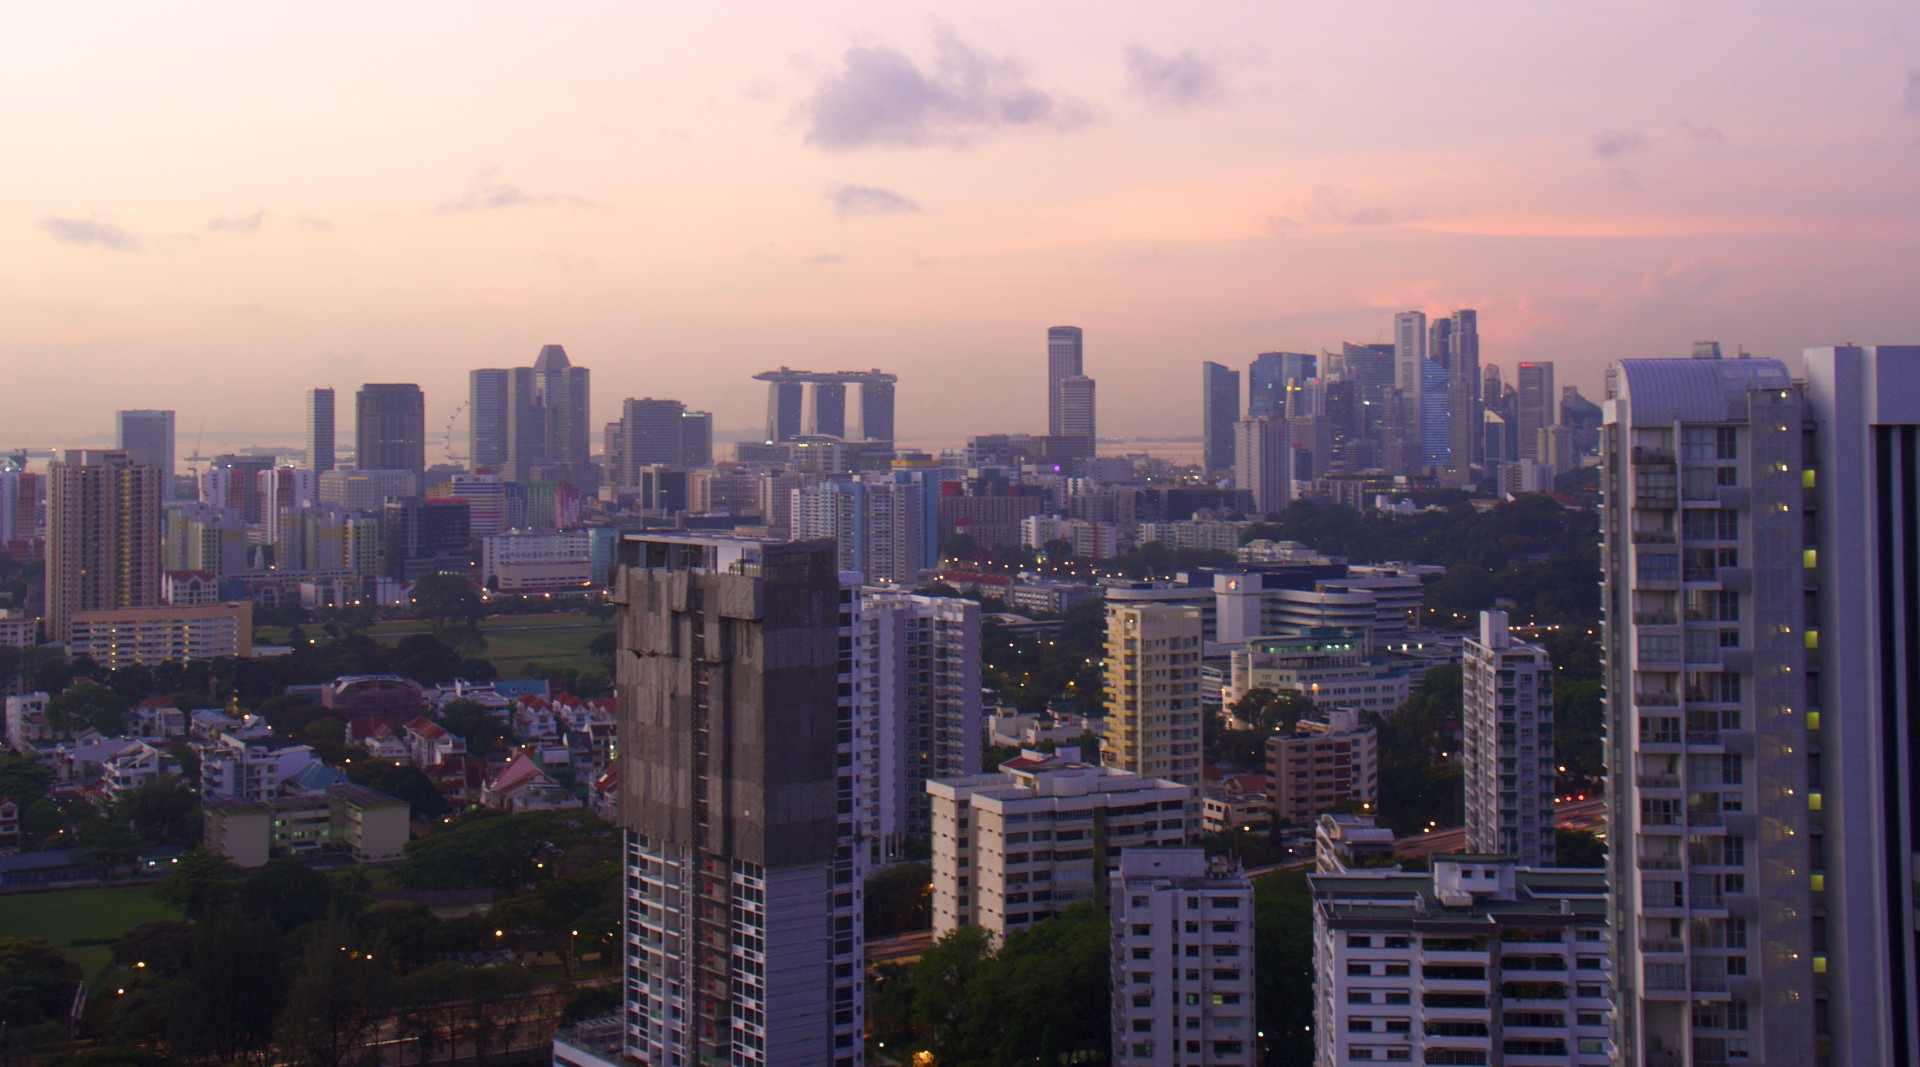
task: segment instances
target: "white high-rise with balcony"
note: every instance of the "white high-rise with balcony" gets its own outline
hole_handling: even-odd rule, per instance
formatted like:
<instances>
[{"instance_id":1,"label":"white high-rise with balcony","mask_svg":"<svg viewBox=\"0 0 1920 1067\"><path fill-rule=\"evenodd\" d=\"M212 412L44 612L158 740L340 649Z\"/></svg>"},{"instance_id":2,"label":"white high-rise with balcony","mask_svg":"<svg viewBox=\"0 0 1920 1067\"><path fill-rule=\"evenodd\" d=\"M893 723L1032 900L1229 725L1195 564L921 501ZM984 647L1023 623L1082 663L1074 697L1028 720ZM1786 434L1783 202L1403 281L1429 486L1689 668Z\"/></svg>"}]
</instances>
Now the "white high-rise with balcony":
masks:
<instances>
[{"instance_id":1,"label":"white high-rise with balcony","mask_svg":"<svg viewBox=\"0 0 1920 1067\"><path fill-rule=\"evenodd\" d=\"M1555 860L1554 787L1555 782L1552 665L1543 646L1513 639L1505 611L1482 611L1477 635L1466 638L1463 674L1466 846L1469 851L1513 856L1522 867L1552 866Z\"/></svg>"}]
</instances>

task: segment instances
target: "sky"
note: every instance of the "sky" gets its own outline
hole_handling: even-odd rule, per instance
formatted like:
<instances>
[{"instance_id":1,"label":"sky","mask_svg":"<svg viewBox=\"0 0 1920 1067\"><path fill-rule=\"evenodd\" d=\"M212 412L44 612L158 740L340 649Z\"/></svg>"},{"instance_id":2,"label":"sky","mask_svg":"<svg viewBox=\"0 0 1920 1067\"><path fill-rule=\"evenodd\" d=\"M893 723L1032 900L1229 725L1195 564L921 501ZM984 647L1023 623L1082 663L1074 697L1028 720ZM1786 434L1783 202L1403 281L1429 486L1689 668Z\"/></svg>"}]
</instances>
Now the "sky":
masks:
<instances>
[{"instance_id":1,"label":"sky","mask_svg":"<svg viewBox=\"0 0 1920 1067\"><path fill-rule=\"evenodd\" d=\"M1196 434L1201 360L1243 365L1256 353L1389 340L1394 311L1479 309L1483 362L1556 361L1559 379L1595 397L1610 359L1685 354L1697 338L1789 360L1813 344L1920 342L1920 4L1752 0L1311 4L1106 2L915 4L820 0L798 4L46 4L10 6L0 32L0 448L109 433L116 408L175 408L183 454L201 429L297 441L305 386L338 388L343 442L350 437L351 391L364 381L417 381L426 391L430 435L455 424L470 367L527 365L550 342L593 371L595 419L612 420L624 396L670 397L713 412L723 432L763 421L765 368L881 368L899 374L899 436L915 441L1044 428L1045 328L1082 325L1105 437Z\"/></svg>"}]
</instances>

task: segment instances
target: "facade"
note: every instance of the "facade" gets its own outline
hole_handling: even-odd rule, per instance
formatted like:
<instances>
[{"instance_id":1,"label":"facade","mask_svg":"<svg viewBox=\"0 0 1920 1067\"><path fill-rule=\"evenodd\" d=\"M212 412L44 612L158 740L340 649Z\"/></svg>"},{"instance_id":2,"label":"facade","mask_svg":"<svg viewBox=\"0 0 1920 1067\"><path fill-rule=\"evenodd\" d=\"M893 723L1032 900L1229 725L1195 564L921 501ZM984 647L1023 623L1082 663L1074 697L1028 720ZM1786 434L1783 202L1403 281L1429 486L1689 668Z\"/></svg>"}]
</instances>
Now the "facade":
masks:
<instances>
[{"instance_id":1,"label":"facade","mask_svg":"<svg viewBox=\"0 0 1920 1067\"><path fill-rule=\"evenodd\" d=\"M1060 423L1063 429L1057 437L1067 440L1080 442L1081 456L1089 457L1094 453L1097 434L1096 379L1083 375L1074 375L1058 382Z\"/></svg>"},{"instance_id":2,"label":"facade","mask_svg":"<svg viewBox=\"0 0 1920 1067\"><path fill-rule=\"evenodd\" d=\"M530 368L515 368L507 372L505 477L514 482L559 481L577 485L592 484L590 462L590 373L587 368L573 366L561 345L544 345Z\"/></svg>"},{"instance_id":3,"label":"facade","mask_svg":"<svg viewBox=\"0 0 1920 1067\"><path fill-rule=\"evenodd\" d=\"M433 500L408 499L388 501L383 509L381 521L385 575L395 579L410 581L431 573L452 573L471 577L474 567L470 521L470 506L466 500Z\"/></svg>"},{"instance_id":4,"label":"facade","mask_svg":"<svg viewBox=\"0 0 1920 1067\"><path fill-rule=\"evenodd\" d=\"M338 783L319 793L247 801L224 796L208 796L203 799L204 846L246 868L260 867L275 857L345 852L361 863L399 860L410 837L410 808L406 802L364 786Z\"/></svg>"},{"instance_id":5,"label":"facade","mask_svg":"<svg viewBox=\"0 0 1920 1067\"><path fill-rule=\"evenodd\" d=\"M791 491L790 530L796 540L832 538L835 542L839 569L861 574L866 582L912 584L935 561L928 557L922 485L877 477L833 482Z\"/></svg>"},{"instance_id":6,"label":"facade","mask_svg":"<svg viewBox=\"0 0 1920 1067\"><path fill-rule=\"evenodd\" d=\"M259 803L281 795L286 782L306 769L321 763L310 746L276 739L239 737L234 734L221 734L201 748L200 789L204 797L221 797L245 803Z\"/></svg>"},{"instance_id":7,"label":"facade","mask_svg":"<svg viewBox=\"0 0 1920 1067\"><path fill-rule=\"evenodd\" d=\"M1611 978L1606 882L1602 871L1522 870L1505 857L1458 853L1431 857L1432 873L1403 873L1385 869L1309 875L1314 901L1315 1063L1327 1065L1381 1062L1503 1065L1507 1067L1600 1067L1620 1062L1609 1034Z\"/></svg>"},{"instance_id":8,"label":"facade","mask_svg":"<svg viewBox=\"0 0 1920 1067\"><path fill-rule=\"evenodd\" d=\"M1813 945L1816 963L1825 960L1825 1026L1834 1064L1911 1063L1920 1053L1920 957L1915 928L1915 854L1920 851L1920 811L1916 811L1915 782L1920 770L1920 735L1912 714L1914 694L1920 693L1920 405L1920 346L1841 347L1809 349L1805 354L1806 391L1813 418L1809 467L1800 477L1814 484L1814 611L1805 639L1810 677L1808 738L1816 737L1821 793L1808 797L1815 839L1824 839L1824 938Z\"/></svg>"},{"instance_id":9,"label":"facade","mask_svg":"<svg viewBox=\"0 0 1920 1067\"><path fill-rule=\"evenodd\" d=\"M1555 864L1554 786L1555 780L1552 665L1544 647L1512 638L1504 611L1482 611L1477 636L1466 639L1462 682L1466 843L1468 851L1513 856L1521 867L1549 867Z\"/></svg>"},{"instance_id":10,"label":"facade","mask_svg":"<svg viewBox=\"0 0 1920 1067\"><path fill-rule=\"evenodd\" d=\"M1292 498L1292 452L1286 419L1279 416L1263 416L1243 420L1236 425L1235 486L1251 493L1254 510L1261 515L1270 514L1285 508Z\"/></svg>"},{"instance_id":11,"label":"facade","mask_svg":"<svg viewBox=\"0 0 1920 1067\"><path fill-rule=\"evenodd\" d=\"M500 368L484 368L470 371L468 408L470 468L476 471L504 472L508 459L508 415L510 370Z\"/></svg>"},{"instance_id":12,"label":"facade","mask_svg":"<svg viewBox=\"0 0 1920 1067\"><path fill-rule=\"evenodd\" d=\"M1817 1063L1824 970L1832 963L1816 942L1816 925L1839 931L1832 914L1816 924L1826 871L1849 862L1811 833L1823 791L1855 770L1816 779L1820 704L1808 684L1809 644L1848 636L1809 628L1806 593L1810 554L1806 483L1830 473L1807 465L1804 395L1778 360L1621 360L1603 434L1607 732L1619 1052L1624 1063ZM1836 720L1859 712L1835 706Z\"/></svg>"},{"instance_id":13,"label":"facade","mask_svg":"<svg viewBox=\"0 0 1920 1067\"><path fill-rule=\"evenodd\" d=\"M1239 372L1218 363L1206 362L1202 364L1202 436L1204 448L1204 467L1209 472L1228 470L1234 466L1235 446L1234 426L1240 419L1241 404Z\"/></svg>"},{"instance_id":14,"label":"facade","mask_svg":"<svg viewBox=\"0 0 1920 1067\"><path fill-rule=\"evenodd\" d=\"M252 602L189 604L74 612L70 619L68 649L70 656L87 655L107 669L203 659L246 657L252 654Z\"/></svg>"},{"instance_id":15,"label":"facade","mask_svg":"<svg viewBox=\"0 0 1920 1067\"><path fill-rule=\"evenodd\" d=\"M1289 415L1288 394L1291 383L1306 381L1316 376L1317 358L1313 354L1276 351L1258 354L1249 365L1247 383L1246 418L1257 418L1262 416L1283 417Z\"/></svg>"},{"instance_id":16,"label":"facade","mask_svg":"<svg viewBox=\"0 0 1920 1067\"><path fill-rule=\"evenodd\" d=\"M416 479L423 477L426 469L424 395L418 385L406 383L371 383L363 385L356 395L356 466L360 471L383 470L403 470L412 472Z\"/></svg>"},{"instance_id":17,"label":"facade","mask_svg":"<svg viewBox=\"0 0 1920 1067\"><path fill-rule=\"evenodd\" d=\"M1550 362L1523 362L1518 365L1516 409L1518 446L1516 458L1544 463L1549 458L1541 453L1542 431L1556 424L1558 411L1558 395L1554 387L1554 364Z\"/></svg>"},{"instance_id":18,"label":"facade","mask_svg":"<svg viewBox=\"0 0 1920 1067\"><path fill-rule=\"evenodd\" d=\"M1410 695L1416 679L1409 666L1384 655L1365 655L1350 630L1309 631L1297 637L1265 637L1249 639L1229 654L1229 674L1222 695L1222 705L1230 707L1258 687L1278 693L1296 692L1323 708L1345 707L1385 714L1399 707Z\"/></svg>"},{"instance_id":19,"label":"facade","mask_svg":"<svg viewBox=\"0 0 1920 1067\"><path fill-rule=\"evenodd\" d=\"M150 606L158 603L162 568L159 525L162 469L137 463L124 451L71 450L49 467L45 621L48 640L65 641L70 635L74 613Z\"/></svg>"},{"instance_id":20,"label":"facade","mask_svg":"<svg viewBox=\"0 0 1920 1067\"><path fill-rule=\"evenodd\" d=\"M1061 436L1067 433L1064 413L1062 384L1067 378L1084 376L1084 334L1081 328L1073 326L1055 326L1049 328L1047 334L1047 406L1049 415L1048 432L1049 436Z\"/></svg>"},{"instance_id":21,"label":"facade","mask_svg":"<svg viewBox=\"0 0 1920 1067\"><path fill-rule=\"evenodd\" d=\"M1107 703L1102 758L1103 764L1149 778L1168 779L1197 791L1202 784L1204 756L1200 669L1202 654L1202 625L1199 611L1191 607L1146 603L1109 602L1106 609L1105 684Z\"/></svg>"},{"instance_id":22,"label":"facade","mask_svg":"<svg viewBox=\"0 0 1920 1067\"><path fill-rule=\"evenodd\" d=\"M982 737L980 605L965 599L870 591L861 597L855 640L855 693L875 751L875 768L868 780L869 798L865 800L866 836L876 844L877 859L893 858L906 838L932 833L931 803L925 787L928 780L970 775L980 766Z\"/></svg>"},{"instance_id":23,"label":"facade","mask_svg":"<svg viewBox=\"0 0 1920 1067\"><path fill-rule=\"evenodd\" d=\"M379 511L388 499L419 496L421 477L412 470L393 470L371 469L343 470L336 469L318 475L317 501L319 505L357 511Z\"/></svg>"},{"instance_id":24,"label":"facade","mask_svg":"<svg viewBox=\"0 0 1920 1067\"><path fill-rule=\"evenodd\" d=\"M484 538L482 542L480 580L487 588L504 593L519 593L582 589L600 584L593 569L590 534L585 530L557 532L516 532Z\"/></svg>"},{"instance_id":25,"label":"facade","mask_svg":"<svg viewBox=\"0 0 1920 1067\"><path fill-rule=\"evenodd\" d=\"M638 484L640 470L651 465L681 468L709 467L713 462L711 417L709 413L691 411L679 400L641 398L624 400L617 436L618 455L609 457L609 479L621 486Z\"/></svg>"},{"instance_id":26,"label":"facade","mask_svg":"<svg viewBox=\"0 0 1920 1067\"><path fill-rule=\"evenodd\" d=\"M159 473L162 499L173 499L176 455L175 412L168 410L123 410L116 414L116 447L125 453L133 464L155 468Z\"/></svg>"},{"instance_id":27,"label":"facade","mask_svg":"<svg viewBox=\"0 0 1920 1067\"><path fill-rule=\"evenodd\" d=\"M862 849L857 837L854 708L838 691L851 662L837 650L855 608L853 594L842 589L831 546L665 536L622 542L613 598L621 607L618 656L621 820L626 850L625 974L622 1046L626 1055L645 1063L810 1064L857 1065L863 1062Z\"/></svg>"},{"instance_id":28,"label":"facade","mask_svg":"<svg viewBox=\"0 0 1920 1067\"><path fill-rule=\"evenodd\" d=\"M1355 709L1330 709L1324 721L1300 720L1293 735L1276 734L1266 740L1267 771L1274 797L1276 821L1285 824L1310 825L1334 807L1351 802L1371 805L1377 802L1379 766L1377 730L1361 725Z\"/></svg>"},{"instance_id":29,"label":"facade","mask_svg":"<svg viewBox=\"0 0 1920 1067\"><path fill-rule=\"evenodd\" d=\"M1484 463L1484 410L1476 309L1459 309L1452 314L1447 359L1443 365L1448 371L1447 401L1449 410L1449 462L1447 470L1453 484L1463 484L1469 480L1474 468Z\"/></svg>"},{"instance_id":30,"label":"facade","mask_svg":"<svg viewBox=\"0 0 1920 1067\"><path fill-rule=\"evenodd\" d=\"M1251 1067L1260 1060L1255 1027L1254 908L1252 884L1240 867L1223 856L1209 860L1202 849L1130 849L1122 857L1108 897L1112 931L1111 981L1112 1063L1120 1067Z\"/></svg>"},{"instance_id":31,"label":"facade","mask_svg":"<svg viewBox=\"0 0 1920 1067\"><path fill-rule=\"evenodd\" d=\"M1396 839L1391 828L1378 826L1375 815L1326 812L1317 820L1315 834L1315 871L1322 873L1343 873L1354 870L1398 868Z\"/></svg>"},{"instance_id":32,"label":"facade","mask_svg":"<svg viewBox=\"0 0 1920 1067\"><path fill-rule=\"evenodd\" d=\"M316 474L334 470L336 461L336 428L335 391L330 387L314 387L305 391L305 447L306 469Z\"/></svg>"},{"instance_id":33,"label":"facade","mask_svg":"<svg viewBox=\"0 0 1920 1067\"><path fill-rule=\"evenodd\" d=\"M1169 848L1184 845L1193 791L1182 785L1081 762L1078 747L1062 746L1050 754L1027 750L994 773L928 782L933 814L933 926L936 937L967 924L981 926L998 941L1081 900L1099 895L1127 851L1137 848Z\"/></svg>"}]
</instances>

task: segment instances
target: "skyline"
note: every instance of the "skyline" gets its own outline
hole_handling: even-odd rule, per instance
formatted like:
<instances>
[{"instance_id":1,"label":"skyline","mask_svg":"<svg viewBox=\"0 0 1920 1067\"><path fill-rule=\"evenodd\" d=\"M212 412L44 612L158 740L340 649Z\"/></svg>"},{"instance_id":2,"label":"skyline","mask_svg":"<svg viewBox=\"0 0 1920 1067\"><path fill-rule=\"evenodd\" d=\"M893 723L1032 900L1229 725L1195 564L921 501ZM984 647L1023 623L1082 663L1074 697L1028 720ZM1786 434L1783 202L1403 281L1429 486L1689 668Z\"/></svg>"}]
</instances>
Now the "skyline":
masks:
<instances>
[{"instance_id":1,"label":"skyline","mask_svg":"<svg viewBox=\"0 0 1920 1067\"><path fill-rule=\"evenodd\" d=\"M990 3L959 17L854 3L751 17L591 9L561 25L513 7L336 8L321 17L220 5L115 13L107 34L81 9L17 13L0 82L32 105L0 119L19 164L0 221L15 254L0 262L0 332L13 385L0 400L9 446L109 433L117 408L178 410L183 451L195 426L298 437L303 388L417 381L435 448L474 367L516 365L556 342L596 375L595 426L613 420L624 397L670 397L714 413L722 433L755 424L767 364L880 366L898 374L902 440L1044 430L1044 331L1079 324L1109 437L1190 437L1198 432L1200 362L1242 365L1259 352L1389 340L1396 310L1481 311L1484 364L1547 360L1592 399L1611 359L1684 354L1699 337L1796 363L1801 348L1912 336L1905 240L1919 230L1920 12L1881 3L1841 9L1624 3L1552 13L1493 4L1353 14L1222 8L1185 17L1176 32L1147 4L1084 15Z\"/></svg>"}]
</instances>

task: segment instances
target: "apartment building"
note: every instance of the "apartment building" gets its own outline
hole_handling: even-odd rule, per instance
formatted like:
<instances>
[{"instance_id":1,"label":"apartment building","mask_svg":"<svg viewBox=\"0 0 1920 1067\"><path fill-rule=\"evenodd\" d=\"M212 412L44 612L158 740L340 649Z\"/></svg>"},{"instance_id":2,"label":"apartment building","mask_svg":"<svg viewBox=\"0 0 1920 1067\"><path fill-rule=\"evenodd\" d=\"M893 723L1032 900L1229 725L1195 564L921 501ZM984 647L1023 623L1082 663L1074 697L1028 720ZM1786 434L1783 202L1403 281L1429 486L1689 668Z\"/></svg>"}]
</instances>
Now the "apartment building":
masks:
<instances>
[{"instance_id":1,"label":"apartment building","mask_svg":"<svg viewBox=\"0 0 1920 1067\"><path fill-rule=\"evenodd\" d=\"M1202 849L1131 849L1124 854L1110 888L1112 1062L1118 1067L1253 1067L1259 1056L1255 1014L1253 885L1237 862L1224 857L1208 858Z\"/></svg>"},{"instance_id":2,"label":"apartment building","mask_svg":"<svg viewBox=\"0 0 1920 1067\"><path fill-rule=\"evenodd\" d=\"M1379 761L1377 730L1361 724L1358 711L1350 708L1329 709L1324 720L1301 719L1292 735L1276 734L1266 740L1267 772L1274 798L1276 820L1282 824L1305 825L1314 823L1322 813L1349 801L1370 805L1378 801Z\"/></svg>"}]
</instances>

